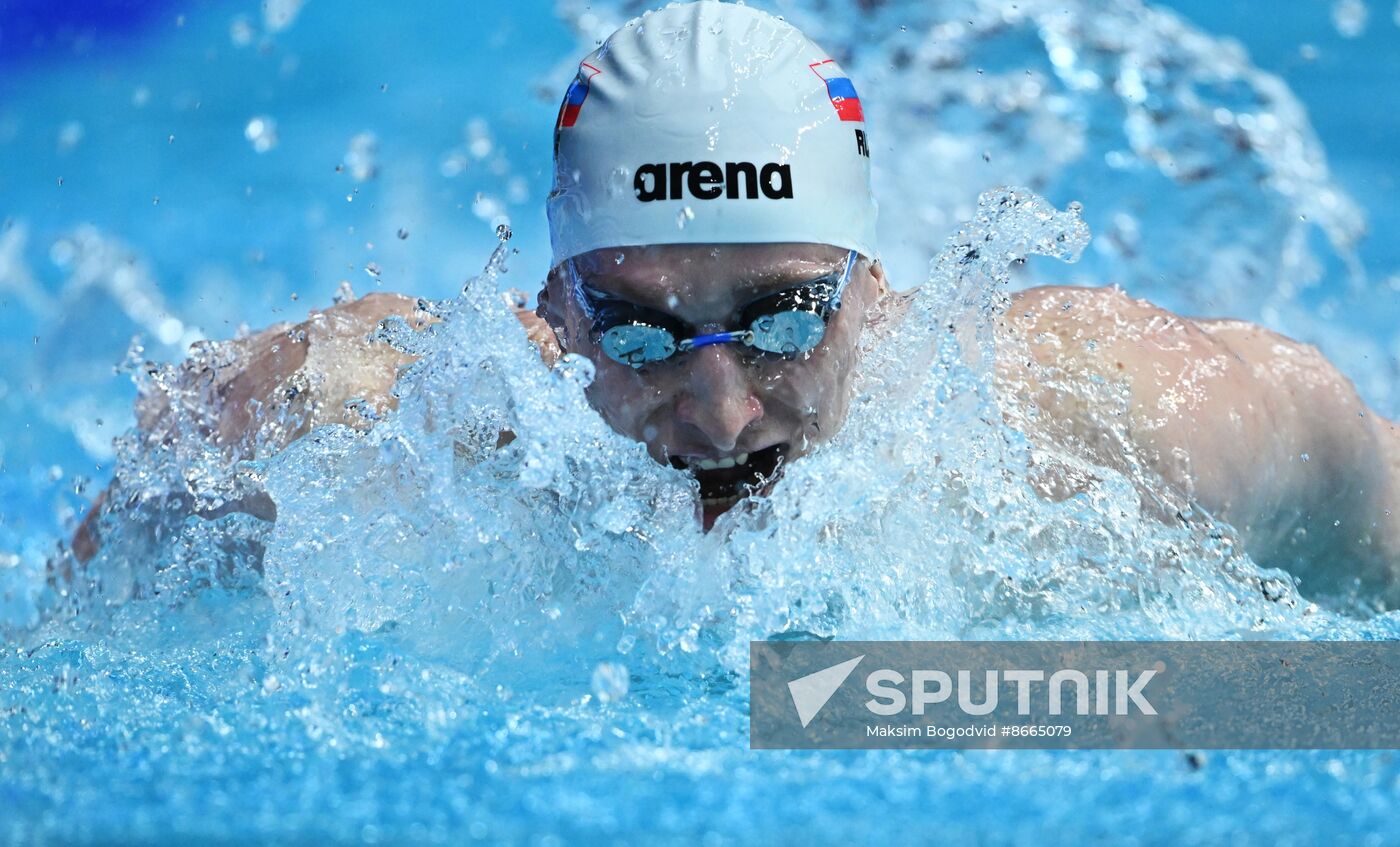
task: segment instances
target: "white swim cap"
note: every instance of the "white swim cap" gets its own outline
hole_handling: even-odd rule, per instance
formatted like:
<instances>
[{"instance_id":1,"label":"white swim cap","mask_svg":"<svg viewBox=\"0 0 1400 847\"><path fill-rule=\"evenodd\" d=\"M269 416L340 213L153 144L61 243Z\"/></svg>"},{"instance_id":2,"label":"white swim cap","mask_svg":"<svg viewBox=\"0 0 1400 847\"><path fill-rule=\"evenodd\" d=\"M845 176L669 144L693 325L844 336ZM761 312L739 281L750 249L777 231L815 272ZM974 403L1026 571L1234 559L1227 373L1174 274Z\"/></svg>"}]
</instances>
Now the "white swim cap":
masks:
<instances>
[{"instance_id":1,"label":"white swim cap","mask_svg":"<svg viewBox=\"0 0 1400 847\"><path fill-rule=\"evenodd\" d=\"M875 259L877 205L870 188L869 142L861 103L850 79L826 53L788 23L746 6L703 0L671 5L629 21L583 62L561 108L555 132L555 183L548 202L554 265L594 249L663 244L804 242L835 245Z\"/></svg>"}]
</instances>

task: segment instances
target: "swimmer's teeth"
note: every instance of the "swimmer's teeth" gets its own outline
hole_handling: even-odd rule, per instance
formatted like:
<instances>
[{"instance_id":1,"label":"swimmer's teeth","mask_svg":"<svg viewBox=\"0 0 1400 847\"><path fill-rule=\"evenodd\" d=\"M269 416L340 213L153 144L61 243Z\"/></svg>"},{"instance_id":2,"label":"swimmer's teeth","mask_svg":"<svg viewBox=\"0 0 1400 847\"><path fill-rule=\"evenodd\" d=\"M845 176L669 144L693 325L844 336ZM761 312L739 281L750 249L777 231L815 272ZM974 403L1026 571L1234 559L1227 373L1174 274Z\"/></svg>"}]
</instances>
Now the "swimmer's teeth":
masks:
<instances>
[{"instance_id":1,"label":"swimmer's teeth","mask_svg":"<svg viewBox=\"0 0 1400 847\"><path fill-rule=\"evenodd\" d=\"M721 459L705 459L699 460L694 463L694 467L703 470L712 470L732 468L738 465L746 464L748 460L748 454L747 453L734 457L728 457Z\"/></svg>"}]
</instances>

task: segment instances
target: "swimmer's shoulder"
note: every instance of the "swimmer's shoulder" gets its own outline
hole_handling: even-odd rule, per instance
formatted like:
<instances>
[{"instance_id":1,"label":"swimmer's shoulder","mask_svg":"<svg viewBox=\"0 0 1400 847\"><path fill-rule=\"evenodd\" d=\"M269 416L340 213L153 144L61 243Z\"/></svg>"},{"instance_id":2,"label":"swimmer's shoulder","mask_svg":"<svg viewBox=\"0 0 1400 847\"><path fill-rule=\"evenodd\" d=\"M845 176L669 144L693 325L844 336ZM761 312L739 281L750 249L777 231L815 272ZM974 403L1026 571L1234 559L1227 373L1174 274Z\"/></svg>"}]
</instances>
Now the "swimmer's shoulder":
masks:
<instances>
[{"instance_id":1,"label":"swimmer's shoulder","mask_svg":"<svg viewBox=\"0 0 1400 847\"><path fill-rule=\"evenodd\" d=\"M312 314L311 321L322 320L329 321L334 331L356 333L367 327L371 329L384 320L394 317L401 317L417 330L437 320L422 309L423 303L419 298L393 292L374 292L357 300L338 305L322 312ZM547 323L531 308L526 305L526 296L521 291L511 290L504 293L503 297L515 317L547 363L552 365L561 353L556 336Z\"/></svg>"},{"instance_id":2,"label":"swimmer's shoulder","mask_svg":"<svg viewBox=\"0 0 1400 847\"><path fill-rule=\"evenodd\" d=\"M377 321L395 315L421 323L425 315L420 309L421 299L405 294L386 291L382 292L372 292L357 299L344 301L326 309L312 311L307 319L314 320L319 316L343 316L350 319Z\"/></svg>"},{"instance_id":3,"label":"swimmer's shoulder","mask_svg":"<svg viewBox=\"0 0 1400 847\"><path fill-rule=\"evenodd\" d=\"M1046 329L1087 328L1118 328L1155 320L1162 329L1176 324L1189 325L1189 321L1146 300L1132 297L1117 285L1094 287L1053 285L1036 287L1013 293L1006 314L1006 321L1025 327L1038 327Z\"/></svg>"}]
</instances>

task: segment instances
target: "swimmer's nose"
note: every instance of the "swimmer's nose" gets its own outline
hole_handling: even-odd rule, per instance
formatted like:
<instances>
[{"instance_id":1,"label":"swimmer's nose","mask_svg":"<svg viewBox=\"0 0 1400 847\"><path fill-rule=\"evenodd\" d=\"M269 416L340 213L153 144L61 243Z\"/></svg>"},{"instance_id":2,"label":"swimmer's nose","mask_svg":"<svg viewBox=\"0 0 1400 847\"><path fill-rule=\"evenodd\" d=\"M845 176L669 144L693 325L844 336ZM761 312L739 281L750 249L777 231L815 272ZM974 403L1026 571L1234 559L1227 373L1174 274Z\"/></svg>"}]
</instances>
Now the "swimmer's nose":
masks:
<instances>
[{"instance_id":1,"label":"swimmer's nose","mask_svg":"<svg viewBox=\"0 0 1400 847\"><path fill-rule=\"evenodd\" d=\"M694 351L687 356L686 388L677 401L676 411L678 419L700 431L719 455L735 449L740 436L749 425L763 416L762 404L751 389L746 368L729 345L714 345Z\"/></svg>"}]
</instances>

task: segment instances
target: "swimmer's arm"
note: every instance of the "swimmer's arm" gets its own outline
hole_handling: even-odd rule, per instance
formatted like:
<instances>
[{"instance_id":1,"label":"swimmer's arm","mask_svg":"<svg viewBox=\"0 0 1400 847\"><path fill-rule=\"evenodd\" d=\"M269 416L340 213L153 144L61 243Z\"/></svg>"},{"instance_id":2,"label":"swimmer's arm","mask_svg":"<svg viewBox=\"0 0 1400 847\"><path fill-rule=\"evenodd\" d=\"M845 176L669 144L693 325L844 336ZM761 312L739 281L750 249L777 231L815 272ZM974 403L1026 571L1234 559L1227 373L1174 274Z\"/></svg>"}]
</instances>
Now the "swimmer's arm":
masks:
<instances>
[{"instance_id":1,"label":"swimmer's arm","mask_svg":"<svg viewBox=\"0 0 1400 847\"><path fill-rule=\"evenodd\" d=\"M211 369L193 359L182 364L171 386L150 392L137 400L137 420L141 436L158 444L194 436L225 452L232 461L272 455L316 426L333 423L364 429L373 421L346 405L354 399L380 414L398 406L393 390L399 371L415 358L370 337L384 320L398 316L419 329L434 320L418 308L418 299L389 292L378 292L316 312L297 325L279 324L244 338L221 343L220 367ZM98 520L111 492L102 492L73 537L72 549L79 562L89 561L99 548ZM548 363L559 355L552 330L532 311L517 305L513 312ZM237 511L274 521L275 505L263 494L229 503L212 513L193 512L209 519ZM193 404L199 423L192 427L190 409Z\"/></svg>"},{"instance_id":2,"label":"swimmer's arm","mask_svg":"<svg viewBox=\"0 0 1400 847\"><path fill-rule=\"evenodd\" d=\"M397 404L391 390L399 370L413 358L369 337L383 320L396 315L419 327L427 320L413 298L391 293L374 293L357 300L315 311L299 324L277 324L243 338L217 343L211 356L190 358L139 397L136 404L137 434L150 449L174 449L192 439L225 455L228 463L271 455L319 424L338 423L365 429L371 422L345 405L351 399L359 399L380 413ZM275 519L275 505L262 494L227 503L214 512L195 511L192 498L172 492L167 499L170 507L211 519L235 511L268 520ZM79 563L86 563L100 550L100 517L112 497L111 487L97 498L73 537L72 551Z\"/></svg>"},{"instance_id":3,"label":"swimmer's arm","mask_svg":"<svg viewBox=\"0 0 1400 847\"><path fill-rule=\"evenodd\" d=\"M1357 566L1355 575L1392 586L1400 581L1400 438L1394 424L1368 410L1349 381L1314 348L1239 321L1190 321L1112 289L1043 288L1017 294L1007 316L1013 350L1021 338L1027 370L1009 361L1010 379L1033 384L1029 393L1066 438L1090 452L1095 461L1132 472L1134 461L1241 531L1249 552L1261 563L1287 566L1310 559ZM1058 369L1082 390L1066 391L1040 383L1044 368ZM1118 385L1126 389L1125 405L1116 410L1102 399Z\"/></svg>"}]
</instances>

